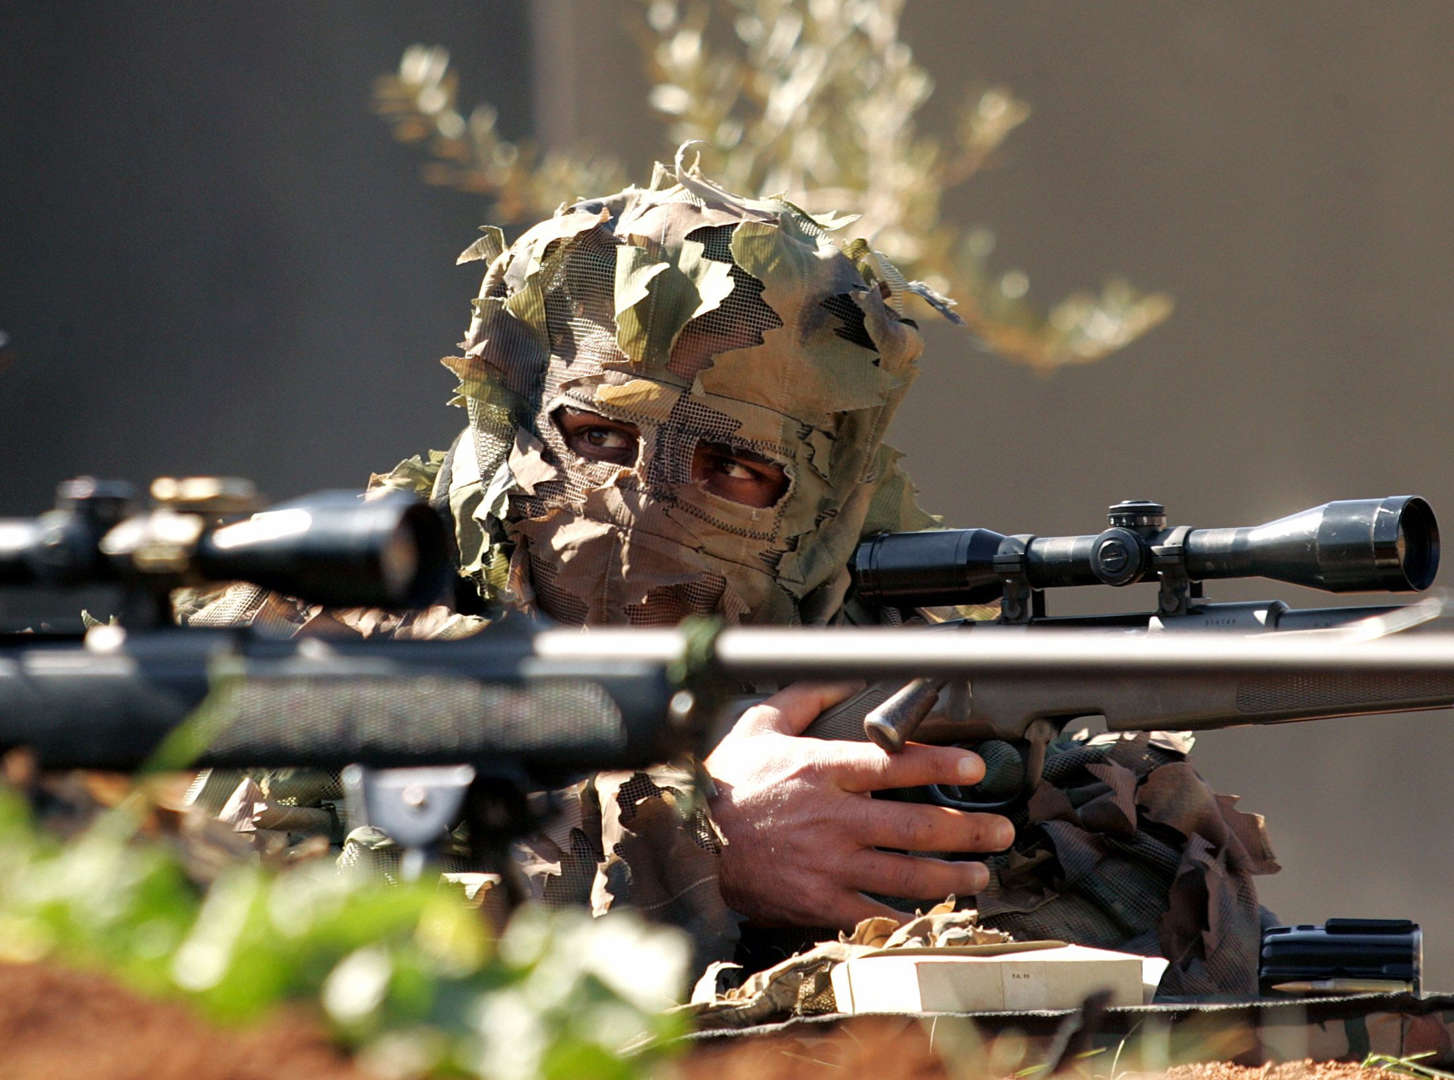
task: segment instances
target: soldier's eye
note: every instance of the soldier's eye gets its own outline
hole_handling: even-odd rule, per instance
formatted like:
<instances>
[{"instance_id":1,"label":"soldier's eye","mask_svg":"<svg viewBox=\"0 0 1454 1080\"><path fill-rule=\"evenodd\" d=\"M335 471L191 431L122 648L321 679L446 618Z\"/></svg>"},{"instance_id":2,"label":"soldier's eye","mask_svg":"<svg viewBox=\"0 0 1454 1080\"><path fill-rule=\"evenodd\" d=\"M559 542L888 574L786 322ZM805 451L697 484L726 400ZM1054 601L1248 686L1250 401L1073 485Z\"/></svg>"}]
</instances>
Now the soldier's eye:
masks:
<instances>
[{"instance_id":1,"label":"soldier's eye","mask_svg":"<svg viewBox=\"0 0 1454 1080\"><path fill-rule=\"evenodd\" d=\"M628 422L614 420L586 410L566 406L556 410L553 418L568 448L582 459L632 466L636 462L640 438L637 428Z\"/></svg>"},{"instance_id":2,"label":"soldier's eye","mask_svg":"<svg viewBox=\"0 0 1454 1080\"><path fill-rule=\"evenodd\" d=\"M718 496L752 507L765 508L776 504L787 491L789 480L783 467L759 455L724 444L702 442L694 449L692 477L694 483Z\"/></svg>"},{"instance_id":3,"label":"soldier's eye","mask_svg":"<svg viewBox=\"0 0 1454 1080\"><path fill-rule=\"evenodd\" d=\"M594 447L605 450L624 450L634 446L635 440L632 436L618 429L610 427L591 427L583 430L580 436Z\"/></svg>"},{"instance_id":4,"label":"soldier's eye","mask_svg":"<svg viewBox=\"0 0 1454 1080\"><path fill-rule=\"evenodd\" d=\"M710 469L714 472L733 480L752 480L757 478L757 474L738 460L729 456L715 455L709 455L708 461Z\"/></svg>"}]
</instances>

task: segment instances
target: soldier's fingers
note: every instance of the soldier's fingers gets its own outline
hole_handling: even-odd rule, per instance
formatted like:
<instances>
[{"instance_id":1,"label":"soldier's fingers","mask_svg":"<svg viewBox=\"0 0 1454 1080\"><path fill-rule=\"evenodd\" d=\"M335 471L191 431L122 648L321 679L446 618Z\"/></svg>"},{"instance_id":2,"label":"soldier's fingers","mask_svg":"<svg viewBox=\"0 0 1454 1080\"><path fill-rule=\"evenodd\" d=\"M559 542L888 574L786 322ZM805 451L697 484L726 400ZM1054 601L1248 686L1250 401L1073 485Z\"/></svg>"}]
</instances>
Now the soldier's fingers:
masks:
<instances>
[{"instance_id":1,"label":"soldier's fingers","mask_svg":"<svg viewBox=\"0 0 1454 1080\"><path fill-rule=\"evenodd\" d=\"M842 701L863 688L864 684L860 679L838 682L800 682L792 684L745 711L738 721L739 725L791 735L799 735L824 710Z\"/></svg>"},{"instance_id":2,"label":"soldier's fingers","mask_svg":"<svg viewBox=\"0 0 1454 1080\"><path fill-rule=\"evenodd\" d=\"M855 839L866 846L912 851L951 851L980 852L1001 851L1014 841L1014 827L1007 818L995 814L966 812L945 807L880 800L864 800L868 805L862 809L862 820L855 829Z\"/></svg>"},{"instance_id":3,"label":"soldier's fingers","mask_svg":"<svg viewBox=\"0 0 1454 1080\"><path fill-rule=\"evenodd\" d=\"M989 871L979 862L942 860L869 850L854 858L847 872L851 874L850 884L860 889L882 895L925 900L939 900L950 894L963 897L977 894L985 889L989 882Z\"/></svg>"},{"instance_id":4,"label":"soldier's fingers","mask_svg":"<svg viewBox=\"0 0 1454 1080\"><path fill-rule=\"evenodd\" d=\"M824 752L841 788L848 791L867 791L932 784L968 785L976 783L984 777L984 763L977 754L957 747L908 743L900 754L889 754L872 744L841 741L824 743Z\"/></svg>"}]
</instances>

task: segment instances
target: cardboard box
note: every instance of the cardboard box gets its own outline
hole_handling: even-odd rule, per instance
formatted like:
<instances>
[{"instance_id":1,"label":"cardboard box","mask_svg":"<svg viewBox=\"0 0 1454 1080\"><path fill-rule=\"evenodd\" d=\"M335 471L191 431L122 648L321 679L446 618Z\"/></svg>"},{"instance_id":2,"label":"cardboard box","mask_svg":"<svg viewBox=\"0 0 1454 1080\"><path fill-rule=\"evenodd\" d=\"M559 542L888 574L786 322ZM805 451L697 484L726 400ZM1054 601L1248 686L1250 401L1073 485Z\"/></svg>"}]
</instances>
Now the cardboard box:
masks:
<instances>
[{"instance_id":1,"label":"cardboard box","mask_svg":"<svg viewBox=\"0 0 1454 1080\"><path fill-rule=\"evenodd\" d=\"M831 975L838 1011L848 1013L881 1012L958 1012L1055 1010L1079 1007L1087 995L1104 988L1111 992L1110 1006L1141 1005L1144 999L1142 956L1050 941L1024 942L934 949L918 948L883 950L849 959L833 968Z\"/></svg>"}]
</instances>

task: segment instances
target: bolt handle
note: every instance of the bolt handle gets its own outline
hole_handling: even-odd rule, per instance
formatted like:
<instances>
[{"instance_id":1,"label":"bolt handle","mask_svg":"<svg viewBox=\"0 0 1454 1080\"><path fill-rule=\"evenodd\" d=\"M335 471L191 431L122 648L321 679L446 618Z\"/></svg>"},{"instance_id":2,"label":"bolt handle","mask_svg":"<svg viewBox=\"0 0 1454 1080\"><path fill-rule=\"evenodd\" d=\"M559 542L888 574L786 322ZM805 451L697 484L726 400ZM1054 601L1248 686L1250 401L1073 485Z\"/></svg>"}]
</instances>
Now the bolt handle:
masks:
<instances>
[{"instance_id":1,"label":"bolt handle","mask_svg":"<svg viewBox=\"0 0 1454 1080\"><path fill-rule=\"evenodd\" d=\"M896 754L901 752L920 724L933 708L946 681L942 679L918 678L908 683L886 700L868 713L863 722L865 736L890 754Z\"/></svg>"}]
</instances>

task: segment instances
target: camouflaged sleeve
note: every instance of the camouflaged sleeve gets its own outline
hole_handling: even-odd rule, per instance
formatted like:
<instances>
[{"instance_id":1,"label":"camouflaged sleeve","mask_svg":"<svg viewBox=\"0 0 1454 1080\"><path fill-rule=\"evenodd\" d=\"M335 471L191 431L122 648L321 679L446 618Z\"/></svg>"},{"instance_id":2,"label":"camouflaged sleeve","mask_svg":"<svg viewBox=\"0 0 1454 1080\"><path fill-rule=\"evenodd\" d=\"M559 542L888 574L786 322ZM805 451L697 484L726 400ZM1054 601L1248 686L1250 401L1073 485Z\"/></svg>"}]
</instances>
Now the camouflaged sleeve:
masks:
<instances>
[{"instance_id":1,"label":"camouflaged sleeve","mask_svg":"<svg viewBox=\"0 0 1454 1080\"><path fill-rule=\"evenodd\" d=\"M1066 740L1051 747L1043 780L1025 805L1010 812L1017 829L1017 842L1008 852L987 858L991 885L974 900L984 923L1023 938L1062 938L1089 945L1167 957L1170 962L1159 992L1166 997L1256 994L1261 932L1271 916L1259 907L1253 876L1277 871L1262 817L1235 809L1236 797L1216 793L1186 760L1191 737L1172 733L1107 734L1084 740Z\"/></svg>"},{"instance_id":2,"label":"camouflaged sleeve","mask_svg":"<svg viewBox=\"0 0 1454 1080\"><path fill-rule=\"evenodd\" d=\"M538 900L552 905L587 904L596 915L628 907L654 921L670 924L686 931L693 941L695 971L732 957L738 937L738 917L724 904L719 885L721 837L702 803L693 795L698 785L690 769L663 765L639 772L617 771L599 773L560 794L561 812L549 827L516 847L516 859Z\"/></svg>"}]
</instances>

